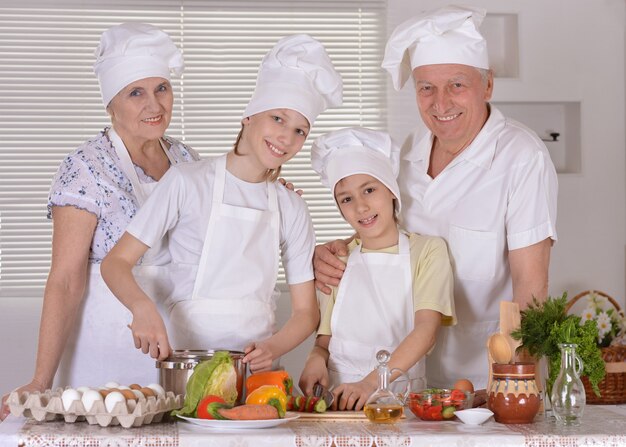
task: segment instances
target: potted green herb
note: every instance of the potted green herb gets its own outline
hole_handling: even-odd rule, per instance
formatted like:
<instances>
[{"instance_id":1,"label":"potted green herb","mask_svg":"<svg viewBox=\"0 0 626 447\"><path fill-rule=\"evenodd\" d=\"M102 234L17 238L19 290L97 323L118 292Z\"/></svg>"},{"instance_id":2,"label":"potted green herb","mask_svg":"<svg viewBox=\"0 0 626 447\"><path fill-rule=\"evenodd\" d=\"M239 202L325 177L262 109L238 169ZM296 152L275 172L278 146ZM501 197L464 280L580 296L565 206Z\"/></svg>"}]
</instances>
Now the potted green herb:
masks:
<instances>
[{"instance_id":1,"label":"potted green herb","mask_svg":"<svg viewBox=\"0 0 626 447\"><path fill-rule=\"evenodd\" d=\"M585 321L581 326L581 316L566 314L567 292L561 297L549 297L544 301L540 301L534 298L532 303L521 313L521 325L519 329L510 333L513 338L522 342L520 349L525 348L529 354L538 359L545 356L548 362L548 369L549 373L546 379L546 395L549 396L561 366L560 343L573 343L577 345L576 351L583 362L583 376L587 376L595 394L599 396L598 384L606 374L604 361L597 343L598 337L598 329L595 321Z\"/></svg>"}]
</instances>

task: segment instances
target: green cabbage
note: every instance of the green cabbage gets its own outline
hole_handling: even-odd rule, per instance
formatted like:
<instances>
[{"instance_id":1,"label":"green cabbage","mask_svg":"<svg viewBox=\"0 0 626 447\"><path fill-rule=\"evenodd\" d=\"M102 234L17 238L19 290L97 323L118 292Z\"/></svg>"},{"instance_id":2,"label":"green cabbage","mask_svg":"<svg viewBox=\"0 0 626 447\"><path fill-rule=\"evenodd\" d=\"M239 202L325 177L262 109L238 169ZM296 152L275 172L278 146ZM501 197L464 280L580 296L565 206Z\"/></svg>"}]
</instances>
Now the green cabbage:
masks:
<instances>
[{"instance_id":1,"label":"green cabbage","mask_svg":"<svg viewBox=\"0 0 626 447\"><path fill-rule=\"evenodd\" d=\"M183 407L179 410L175 410L171 413L173 416L177 415L197 417L196 410L199 403L205 396L214 395L222 397L228 405L233 405L237 399L238 395L237 388L237 375L232 358L227 351L217 351L211 359L203 361L196 365L193 372L188 381L186 387L186 394Z\"/></svg>"},{"instance_id":2,"label":"green cabbage","mask_svg":"<svg viewBox=\"0 0 626 447\"><path fill-rule=\"evenodd\" d=\"M210 378L205 384L202 396L215 395L222 397L228 405L233 405L237 399L238 395L237 390L237 375L232 360L229 355L229 362L220 364L216 366Z\"/></svg>"}]
</instances>

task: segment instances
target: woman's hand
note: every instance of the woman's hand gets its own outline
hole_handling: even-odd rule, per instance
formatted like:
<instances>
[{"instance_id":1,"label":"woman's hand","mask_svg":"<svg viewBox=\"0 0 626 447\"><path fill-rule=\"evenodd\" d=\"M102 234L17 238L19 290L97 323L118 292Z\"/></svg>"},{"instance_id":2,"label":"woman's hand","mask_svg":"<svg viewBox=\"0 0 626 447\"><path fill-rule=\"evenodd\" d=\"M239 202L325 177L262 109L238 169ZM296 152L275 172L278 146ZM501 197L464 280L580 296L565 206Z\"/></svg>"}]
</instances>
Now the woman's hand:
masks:
<instances>
[{"instance_id":1,"label":"woman's hand","mask_svg":"<svg viewBox=\"0 0 626 447\"><path fill-rule=\"evenodd\" d=\"M147 302L133 307L133 319L131 325L129 326L132 331L135 347L140 350L145 354L149 354L153 359L164 360L169 356L171 350L165 325L154 303Z\"/></svg>"},{"instance_id":2,"label":"woman's hand","mask_svg":"<svg viewBox=\"0 0 626 447\"><path fill-rule=\"evenodd\" d=\"M337 258L340 256L347 256L348 250L346 241L342 240L335 240L322 245L316 246L313 260L315 279L315 287L322 292L328 295L331 295L331 288L327 285L338 286L346 266L346 264Z\"/></svg>"},{"instance_id":3,"label":"woman's hand","mask_svg":"<svg viewBox=\"0 0 626 447\"><path fill-rule=\"evenodd\" d=\"M273 359L273 350L268 340L263 340L265 341L256 342L249 344L244 350L245 355L243 359L243 363L248 365L252 373L271 370Z\"/></svg>"},{"instance_id":4,"label":"woman's hand","mask_svg":"<svg viewBox=\"0 0 626 447\"><path fill-rule=\"evenodd\" d=\"M300 196L304 195L303 194L303 190L301 189L295 190L295 187L293 183L289 182L288 182L283 178L282 177L278 179L279 182L289 190L294 191Z\"/></svg>"},{"instance_id":5,"label":"woman's hand","mask_svg":"<svg viewBox=\"0 0 626 447\"><path fill-rule=\"evenodd\" d=\"M21 393L22 392L27 392L31 393L36 392L41 392L45 391L45 386L35 380L14 390L14 391ZM8 407L7 402L10 392L2 397L0 408L0 421L2 421L10 414L9 405Z\"/></svg>"},{"instance_id":6,"label":"woman's hand","mask_svg":"<svg viewBox=\"0 0 626 447\"><path fill-rule=\"evenodd\" d=\"M342 384L333 390L334 398L335 396L334 402L331 408L334 410L353 410L357 411L362 410L368 398L376 391L377 387L365 380L354 383L348 383Z\"/></svg>"}]
</instances>

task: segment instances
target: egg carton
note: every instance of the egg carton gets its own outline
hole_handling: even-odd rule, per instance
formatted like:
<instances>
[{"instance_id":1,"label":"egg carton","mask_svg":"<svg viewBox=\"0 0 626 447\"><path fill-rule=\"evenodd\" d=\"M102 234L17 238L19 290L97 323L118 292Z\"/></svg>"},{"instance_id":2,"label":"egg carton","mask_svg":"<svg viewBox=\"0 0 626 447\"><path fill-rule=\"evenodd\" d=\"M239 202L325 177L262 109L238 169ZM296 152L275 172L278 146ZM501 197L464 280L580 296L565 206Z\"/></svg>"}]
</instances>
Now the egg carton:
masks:
<instances>
[{"instance_id":1,"label":"egg carton","mask_svg":"<svg viewBox=\"0 0 626 447\"><path fill-rule=\"evenodd\" d=\"M107 411L103 401L95 401L88 412L80 400L73 401L68 410L64 409L61 397L64 389L60 388L55 390L47 390L41 393L13 392L9 395L7 403L11 412L14 416L20 416L31 417L38 421L51 421L62 417L67 423L86 421L92 425L98 424L103 427L113 425L120 425L125 428L134 427L160 422L166 413L183 407L184 395L176 395L169 390L165 396L149 397L137 400L128 400L116 403L111 412Z\"/></svg>"}]
</instances>

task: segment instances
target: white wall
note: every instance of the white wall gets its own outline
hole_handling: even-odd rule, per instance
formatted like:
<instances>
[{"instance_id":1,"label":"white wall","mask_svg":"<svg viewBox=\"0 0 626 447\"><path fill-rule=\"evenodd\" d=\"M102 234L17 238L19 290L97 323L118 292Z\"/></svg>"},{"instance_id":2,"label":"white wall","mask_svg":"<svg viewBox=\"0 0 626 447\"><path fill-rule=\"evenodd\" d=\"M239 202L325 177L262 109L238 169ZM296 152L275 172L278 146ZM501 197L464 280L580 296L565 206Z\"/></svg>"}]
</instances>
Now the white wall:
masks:
<instances>
[{"instance_id":1,"label":"white wall","mask_svg":"<svg viewBox=\"0 0 626 447\"><path fill-rule=\"evenodd\" d=\"M572 295L587 288L604 290L624 304L626 236L625 113L626 6L622 0L525 0L476 0L471 3L485 8L491 13L517 13L519 18L520 79L496 79L494 101L581 101L581 130L582 168L579 174L560 174L558 229L559 240L552 253L550 293L559 294L566 290ZM0 394L17 386L29 378L33 370L41 303L40 299L24 298L0 298ZM389 130L399 142L413 129L417 117L412 88L406 87L400 94L389 89ZM398 24L423 8L424 3L413 0L388 0L388 16L389 32ZM297 380L312 341L306 343L283 359L283 364ZM289 313L289 297L284 293L279 303L278 322L285 321ZM429 0L428 9L449 1Z\"/></svg>"}]
</instances>

